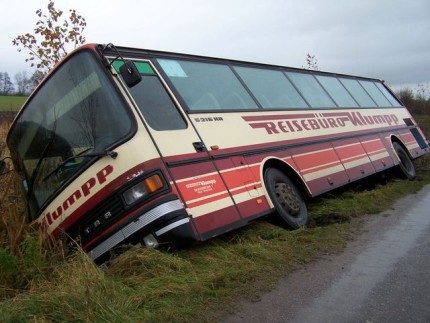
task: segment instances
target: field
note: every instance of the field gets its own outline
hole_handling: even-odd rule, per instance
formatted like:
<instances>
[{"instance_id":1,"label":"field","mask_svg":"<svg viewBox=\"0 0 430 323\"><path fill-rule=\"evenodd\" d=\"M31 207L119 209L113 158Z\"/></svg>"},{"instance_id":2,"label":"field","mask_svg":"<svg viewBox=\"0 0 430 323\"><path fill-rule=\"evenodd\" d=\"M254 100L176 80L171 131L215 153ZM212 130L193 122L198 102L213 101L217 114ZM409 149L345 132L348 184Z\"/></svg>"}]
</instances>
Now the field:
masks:
<instances>
[{"instance_id":1,"label":"field","mask_svg":"<svg viewBox=\"0 0 430 323\"><path fill-rule=\"evenodd\" d=\"M5 111L18 111L19 109L23 104L27 98L28 97L22 96L0 96L0 112Z\"/></svg>"},{"instance_id":2,"label":"field","mask_svg":"<svg viewBox=\"0 0 430 323\"><path fill-rule=\"evenodd\" d=\"M41 240L36 229L25 221L25 207L20 194L20 178L14 171L0 177L0 318L7 322L47 321L91 322L141 321L148 322L213 322L221 319L223 311L230 309L236 298L243 297L254 298L275 284L277 280L322 254L340 252L348 240L359 230L360 220L363 215L377 213L389 207L397 199L406 194L412 194L430 182L430 158L423 158L417 162L418 178L414 181L400 180L390 175L385 181L375 177L372 181L363 182L351 189L333 193L315 200L308 205L311 218L310 227L294 231L288 231L265 220L259 221L249 226L189 249L176 251L163 251L124 246L125 252L106 267L98 268L81 252L69 254L61 244L48 245ZM2 118L0 124L0 161L8 155L4 140L10 121ZM430 117L419 117L425 127L430 131Z\"/></svg>"}]
</instances>

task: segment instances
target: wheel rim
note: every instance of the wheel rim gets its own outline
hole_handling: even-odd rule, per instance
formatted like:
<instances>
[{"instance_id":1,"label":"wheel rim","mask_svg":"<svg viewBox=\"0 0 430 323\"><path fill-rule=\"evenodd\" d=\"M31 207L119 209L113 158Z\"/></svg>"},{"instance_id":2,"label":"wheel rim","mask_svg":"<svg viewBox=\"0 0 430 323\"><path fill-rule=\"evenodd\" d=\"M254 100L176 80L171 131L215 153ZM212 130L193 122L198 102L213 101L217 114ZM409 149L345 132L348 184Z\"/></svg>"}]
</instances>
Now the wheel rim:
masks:
<instances>
[{"instance_id":1,"label":"wheel rim","mask_svg":"<svg viewBox=\"0 0 430 323\"><path fill-rule=\"evenodd\" d=\"M296 193L292 187L283 182L279 182L275 184L275 193L279 202L286 212L287 211L291 216L298 217L300 210L300 201Z\"/></svg>"}]
</instances>

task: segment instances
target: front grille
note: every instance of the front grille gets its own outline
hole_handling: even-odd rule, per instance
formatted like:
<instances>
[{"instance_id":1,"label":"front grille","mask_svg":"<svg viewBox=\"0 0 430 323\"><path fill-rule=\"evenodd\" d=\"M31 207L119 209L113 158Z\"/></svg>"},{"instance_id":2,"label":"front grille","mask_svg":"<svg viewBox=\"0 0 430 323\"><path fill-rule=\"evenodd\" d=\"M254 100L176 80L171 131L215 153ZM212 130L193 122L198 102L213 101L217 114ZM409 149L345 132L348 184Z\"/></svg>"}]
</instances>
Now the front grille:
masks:
<instances>
[{"instance_id":1,"label":"front grille","mask_svg":"<svg viewBox=\"0 0 430 323\"><path fill-rule=\"evenodd\" d=\"M83 245L97 236L125 215L125 207L120 197L116 193L103 201L95 208L83 216L82 219L72 226L68 231L69 236L76 241Z\"/></svg>"},{"instance_id":2,"label":"front grille","mask_svg":"<svg viewBox=\"0 0 430 323\"><path fill-rule=\"evenodd\" d=\"M67 230L68 235L75 241L82 245L84 245L101 235L106 230L115 224L120 222L120 220L128 214L141 207L146 203L170 191L170 188L167 182L162 175L161 171L155 170L155 171L146 173L142 176L136 178L121 189L103 200L96 207L85 214L74 224ZM163 179L164 187L146 196L132 205L127 206L122 198L122 193L146 177L149 177L156 173Z\"/></svg>"}]
</instances>

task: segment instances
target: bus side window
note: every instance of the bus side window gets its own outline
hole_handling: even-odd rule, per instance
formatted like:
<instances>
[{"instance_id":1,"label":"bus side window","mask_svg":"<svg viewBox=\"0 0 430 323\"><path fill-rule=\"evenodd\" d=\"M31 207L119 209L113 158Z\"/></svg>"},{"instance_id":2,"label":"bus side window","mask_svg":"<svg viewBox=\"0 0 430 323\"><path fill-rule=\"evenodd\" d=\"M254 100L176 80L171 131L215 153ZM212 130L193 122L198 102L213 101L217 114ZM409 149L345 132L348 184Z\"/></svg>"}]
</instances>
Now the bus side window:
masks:
<instances>
[{"instance_id":1,"label":"bus side window","mask_svg":"<svg viewBox=\"0 0 430 323\"><path fill-rule=\"evenodd\" d=\"M183 129L187 128L187 124L182 117L173 101L156 75L144 75L141 82L129 89L132 95L149 126L158 131Z\"/></svg>"},{"instance_id":2,"label":"bus side window","mask_svg":"<svg viewBox=\"0 0 430 323\"><path fill-rule=\"evenodd\" d=\"M313 75L309 74L302 73L296 72L286 72L286 74L291 81L309 104L310 104L311 108L335 108L336 105L317 81Z\"/></svg>"},{"instance_id":3,"label":"bus side window","mask_svg":"<svg viewBox=\"0 0 430 323\"><path fill-rule=\"evenodd\" d=\"M257 105L238 79L229 66L220 64L190 61L184 61L164 59L158 59L158 62L183 99L191 111L208 110L258 109Z\"/></svg>"},{"instance_id":4,"label":"bus side window","mask_svg":"<svg viewBox=\"0 0 430 323\"><path fill-rule=\"evenodd\" d=\"M253 94L263 108L270 109L299 108L306 108L309 106L306 103L284 74L280 71L261 69L263 68L254 68L238 66L233 67Z\"/></svg>"}]
</instances>

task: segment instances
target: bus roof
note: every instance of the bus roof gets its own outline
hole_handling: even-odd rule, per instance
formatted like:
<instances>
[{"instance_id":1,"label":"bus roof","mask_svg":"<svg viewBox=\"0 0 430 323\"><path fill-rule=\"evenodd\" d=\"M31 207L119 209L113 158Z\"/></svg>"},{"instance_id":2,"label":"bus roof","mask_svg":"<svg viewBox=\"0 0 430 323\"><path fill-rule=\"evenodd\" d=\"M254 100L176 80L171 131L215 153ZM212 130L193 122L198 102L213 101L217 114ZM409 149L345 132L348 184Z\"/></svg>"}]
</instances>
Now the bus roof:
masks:
<instances>
[{"instance_id":1,"label":"bus roof","mask_svg":"<svg viewBox=\"0 0 430 323\"><path fill-rule=\"evenodd\" d=\"M361 79L362 80L368 80L384 82L384 80L376 78L366 77L348 74L308 69L264 63L245 61L240 60L199 55L154 50L115 46L121 55L128 58L166 58L181 59L197 61L237 65L257 67L276 70L287 70L321 75L338 76ZM115 50L100 44L97 46L99 50L102 50L104 55L110 55L114 56L118 54Z\"/></svg>"}]
</instances>

